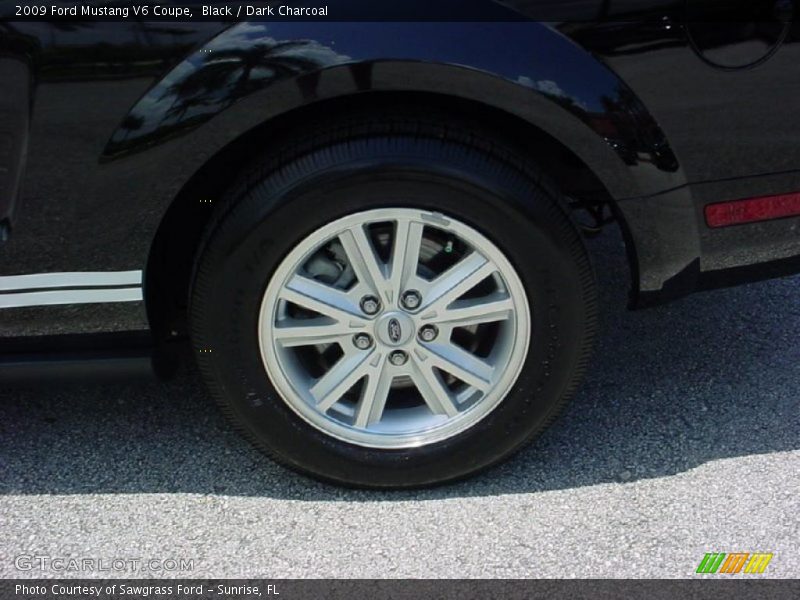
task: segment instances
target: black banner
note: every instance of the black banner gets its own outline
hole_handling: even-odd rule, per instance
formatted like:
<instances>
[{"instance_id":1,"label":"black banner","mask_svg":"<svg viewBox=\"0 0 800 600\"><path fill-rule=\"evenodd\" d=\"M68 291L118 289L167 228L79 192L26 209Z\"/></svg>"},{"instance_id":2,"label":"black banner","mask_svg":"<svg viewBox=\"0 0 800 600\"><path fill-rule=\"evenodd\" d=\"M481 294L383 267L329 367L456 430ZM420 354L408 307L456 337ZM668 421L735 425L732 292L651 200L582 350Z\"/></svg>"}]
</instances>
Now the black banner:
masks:
<instances>
[{"instance_id":1,"label":"black banner","mask_svg":"<svg viewBox=\"0 0 800 600\"><path fill-rule=\"evenodd\" d=\"M796 11L792 0L716 0L710 3L704 0L660 0L656 2L611 2L599 0L391 0L40 0L1 0L0 5L0 21L68 21L79 22L102 21L278 21L406 21L413 22L436 21L495 21L502 22L525 21L563 22L628 21L653 21L657 23L667 19L673 22L776 22L787 23L792 20Z\"/></svg>"},{"instance_id":2,"label":"black banner","mask_svg":"<svg viewBox=\"0 0 800 600\"><path fill-rule=\"evenodd\" d=\"M0 598L26 600L163 600L170 599L193 600L250 600L260 598L276 598L280 600L333 600L370 599L415 600L431 598L446 600L488 600L493 599L522 600L566 598L578 600L586 598L615 599L644 598L651 600L697 599L708 600L778 600L796 598L800 595L800 580L737 580L708 578L695 580L284 580L278 579L220 580L93 580L89 579L37 580L3 580L0 584Z\"/></svg>"}]
</instances>

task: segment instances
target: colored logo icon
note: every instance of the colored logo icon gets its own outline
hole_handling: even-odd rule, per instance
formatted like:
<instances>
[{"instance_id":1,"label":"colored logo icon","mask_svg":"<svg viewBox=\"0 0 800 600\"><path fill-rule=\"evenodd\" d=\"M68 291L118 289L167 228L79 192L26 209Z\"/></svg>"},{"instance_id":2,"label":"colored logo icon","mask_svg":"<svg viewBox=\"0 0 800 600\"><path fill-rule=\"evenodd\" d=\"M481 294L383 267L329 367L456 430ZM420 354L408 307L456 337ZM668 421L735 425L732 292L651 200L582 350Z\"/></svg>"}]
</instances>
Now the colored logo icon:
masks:
<instances>
[{"instance_id":1,"label":"colored logo icon","mask_svg":"<svg viewBox=\"0 0 800 600\"><path fill-rule=\"evenodd\" d=\"M773 553L706 553L704 557L697 568L696 573L707 574L736 574L740 573L753 574L759 574L764 572L773 557Z\"/></svg>"}]
</instances>

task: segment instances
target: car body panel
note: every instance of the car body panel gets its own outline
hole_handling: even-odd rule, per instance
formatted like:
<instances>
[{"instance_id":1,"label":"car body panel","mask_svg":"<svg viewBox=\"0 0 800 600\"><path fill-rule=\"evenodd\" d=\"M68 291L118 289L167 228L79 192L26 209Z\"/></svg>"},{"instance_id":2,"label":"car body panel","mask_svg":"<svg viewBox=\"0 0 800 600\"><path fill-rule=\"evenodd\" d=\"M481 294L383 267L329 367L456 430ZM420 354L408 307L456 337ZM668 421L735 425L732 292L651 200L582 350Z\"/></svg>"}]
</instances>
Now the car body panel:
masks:
<instances>
[{"instance_id":1,"label":"car body panel","mask_svg":"<svg viewBox=\"0 0 800 600\"><path fill-rule=\"evenodd\" d=\"M3 83L3 93L0 97L0 241L8 235L8 229L13 218L15 205L26 159L30 109L31 78L29 64L15 56L0 56L0 79Z\"/></svg>"},{"instance_id":2,"label":"car body panel","mask_svg":"<svg viewBox=\"0 0 800 600\"><path fill-rule=\"evenodd\" d=\"M574 18L564 22L352 23L327 22L155 23L10 23L0 34L31 69L34 93L25 175L11 238L0 249L0 273L4 277L31 273L118 272L145 270L154 236L171 203L206 163L236 140L280 115L333 99L377 92L421 92L470 100L516 116L563 143L592 169L610 193L632 249L635 304L652 304L699 289L758 278L752 268L766 260L791 273L800 250L797 218L720 232L706 229L701 218L704 203L800 189L800 145L792 142L799 115L790 99L800 80L793 76L800 39L796 27L754 68L724 69L712 65L681 23L682 1L556 2L554 18L569 9ZM142 301L4 308L0 336L14 336L146 329L149 325ZM522 17L544 17L542 3L502 2ZM736 56L753 41L740 37L711 48L718 61L720 49ZM411 2L407 10L422 9L425 3Z\"/></svg>"}]
</instances>

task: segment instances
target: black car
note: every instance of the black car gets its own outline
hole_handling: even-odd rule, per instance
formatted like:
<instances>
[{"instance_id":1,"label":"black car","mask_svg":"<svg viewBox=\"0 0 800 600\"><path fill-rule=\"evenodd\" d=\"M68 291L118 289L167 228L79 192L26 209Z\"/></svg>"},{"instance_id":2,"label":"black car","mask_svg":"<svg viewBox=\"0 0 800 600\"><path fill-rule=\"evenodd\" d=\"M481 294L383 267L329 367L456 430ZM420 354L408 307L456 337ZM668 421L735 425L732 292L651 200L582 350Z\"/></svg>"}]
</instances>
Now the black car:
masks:
<instances>
[{"instance_id":1,"label":"black car","mask_svg":"<svg viewBox=\"0 0 800 600\"><path fill-rule=\"evenodd\" d=\"M372 487L420 486L464 477L505 459L547 427L573 394L589 361L598 312L594 271L583 238L606 225L621 227L630 260L632 309L657 304L700 290L800 272L800 31L787 0L708 2L662 0L506 1L367 3L345 0L331 5L329 14L211 22L201 18L198 2L162 3L191 9L155 15L103 14L105 20L63 19L4 6L0 34L0 376L17 377L70 367L88 375L151 364L164 374L187 341L208 388L237 429L274 459L294 469L337 483ZM337 14L354 18L366 10L369 22L336 20Z\"/></svg>"}]
</instances>

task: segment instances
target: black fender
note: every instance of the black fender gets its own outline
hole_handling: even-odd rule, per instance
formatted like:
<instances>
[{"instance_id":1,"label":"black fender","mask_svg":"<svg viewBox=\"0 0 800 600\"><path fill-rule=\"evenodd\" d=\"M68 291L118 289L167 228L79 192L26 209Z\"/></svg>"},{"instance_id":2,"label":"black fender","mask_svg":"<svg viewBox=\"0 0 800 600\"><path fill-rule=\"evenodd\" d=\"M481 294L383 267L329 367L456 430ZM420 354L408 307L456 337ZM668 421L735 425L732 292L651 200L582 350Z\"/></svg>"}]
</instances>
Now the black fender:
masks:
<instances>
[{"instance_id":1,"label":"black fender","mask_svg":"<svg viewBox=\"0 0 800 600\"><path fill-rule=\"evenodd\" d=\"M199 47L159 80L130 110L103 150L103 161L113 160L191 133L192 146L203 148L202 156L182 155L182 159L199 168L204 157L215 154L230 141L269 120L311 103L372 91L407 91L443 94L479 102L521 118L563 143L592 169L615 199L649 195L685 184L678 162L657 122L627 85L600 61L555 30L541 23L385 23L365 25L357 23L247 23L232 26Z\"/></svg>"},{"instance_id":2,"label":"black fender","mask_svg":"<svg viewBox=\"0 0 800 600\"><path fill-rule=\"evenodd\" d=\"M154 235L167 208L200 170L234 141L268 123L294 111L328 101L374 92L420 92L472 101L515 116L551 136L579 157L595 174L615 201L646 197L685 185L684 175L661 128L633 91L600 60L549 25L535 22L388 23L245 23L232 25L198 47L152 85L133 106L106 143L100 162L111 178L116 170L128 176L132 170L146 169L154 181L164 182L148 201L153 221L146 226ZM622 211L617 211L628 240L634 291L638 291L642 268Z\"/></svg>"}]
</instances>

